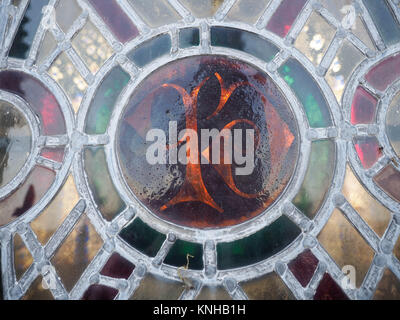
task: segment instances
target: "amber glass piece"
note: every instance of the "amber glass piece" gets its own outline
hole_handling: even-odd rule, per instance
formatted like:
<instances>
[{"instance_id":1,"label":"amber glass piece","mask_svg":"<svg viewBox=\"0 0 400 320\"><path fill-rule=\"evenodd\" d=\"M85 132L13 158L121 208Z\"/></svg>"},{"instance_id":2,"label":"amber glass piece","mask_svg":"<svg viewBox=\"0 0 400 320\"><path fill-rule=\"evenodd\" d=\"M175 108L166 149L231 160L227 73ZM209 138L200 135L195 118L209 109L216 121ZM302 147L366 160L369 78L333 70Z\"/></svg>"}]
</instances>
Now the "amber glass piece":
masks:
<instances>
[{"instance_id":1,"label":"amber glass piece","mask_svg":"<svg viewBox=\"0 0 400 320\"><path fill-rule=\"evenodd\" d=\"M150 1L146 0L128 0L134 9L137 14L143 19L145 23L151 27L155 28L172 23L176 22L182 18L170 4L167 0L154 0Z\"/></svg>"},{"instance_id":2,"label":"amber glass piece","mask_svg":"<svg viewBox=\"0 0 400 320\"><path fill-rule=\"evenodd\" d=\"M117 215L123 211L126 207L126 205L121 198L116 190L108 169L105 152L103 147L86 147L84 154L85 168L89 185L93 198L104 218L110 221ZM98 174L100 171L102 174Z\"/></svg>"},{"instance_id":3,"label":"amber glass piece","mask_svg":"<svg viewBox=\"0 0 400 320\"><path fill-rule=\"evenodd\" d=\"M372 86L381 91L385 91L393 82L399 78L400 74L400 54L397 54L386 59L380 62L376 65L366 74L365 78Z\"/></svg>"},{"instance_id":4,"label":"amber glass piece","mask_svg":"<svg viewBox=\"0 0 400 320\"><path fill-rule=\"evenodd\" d=\"M321 16L317 13L313 12L308 21L297 38L294 45L298 49L312 62L316 65L319 65L322 59L335 35L335 29Z\"/></svg>"},{"instance_id":5,"label":"amber glass piece","mask_svg":"<svg viewBox=\"0 0 400 320\"><path fill-rule=\"evenodd\" d=\"M363 21L358 14L355 16L355 20L347 19L352 16L349 13L349 8L345 6L353 6L353 0L334 0L336 1L328 0L320 0L321 4L340 22L345 21L345 25L366 45L372 50L376 49L372 41L368 31Z\"/></svg>"},{"instance_id":6,"label":"amber glass piece","mask_svg":"<svg viewBox=\"0 0 400 320\"><path fill-rule=\"evenodd\" d=\"M123 43L133 39L139 35L139 32L137 28L126 14L117 3L115 0L88 0L91 4L103 19L107 25L118 39Z\"/></svg>"},{"instance_id":7,"label":"amber glass piece","mask_svg":"<svg viewBox=\"0 0 400 320\"><path fill-rule=\"evenodd\" d=\"M9 54L12 57L21 59L25 59L29 56L29 51L34 40L35 35L41 21L42 15L42 11L43 7L47 5L49 1L47 0L36 0L34 1L30 1L27 9L19 27Z\"/></svg>"},{"instance_id":8,"label":"amber glass piece","mask_svg":"<svg viewBox=\"0 0 400 320\"><path fill-rule=\"evenodd\" d=\"M318 239L322 245L339 266L341 268L347 265L355 266L356 271L356 287L360 286L372 262L374 256L374 252L368 245L355 228L350 223L338 209L335 209L332 215L318 237Z\"/></svg>"},{"instance_id":9,"label":"amber glass piece","mask_svg":"<svg viewBox=\"0 0 400 320\"><path fill-rule=\"evenodd\" d=\"M231 20L245 22L249 24L255 24L259 18L260 18L268 4L270 3L270 0L237 0L234 4L230 11L228 13L227 17Z\"/></svg>"},{"instance_id":10,"label":"amber glass piece","mask_svg":"<svg viewBox=\"0 0 400 320\"><path fill-rule=\"evenodd\" d=\"M399 261L400 259L400 238L399 238L395 245L393 252L393 253Z\"/></svg>"},{"instance_id":11,"label":"amber glass piece","mask_svg":"<svg viewBox=\"0 0 400 320\"><path fill-rule=\"evenodd\" d=\"M49 56L57 46L57 43L53 36L51 32L47 31L41 44L40 45L36 59L36 63L37 65L41 65Z\"/></svg>"},{"instance_id":12,"label":"amber glass piece","mask_svg":"<svg viewBox=\"0 0 400 320\"><path fill-rule=\"evenodd\" d=\"M212 17L218 10L221 6L223 4L224 0L178 0L182 3L197 17L200 18Z\"/></svg>"},{"instance_id":13,"label":"amber glass piece","mask_svg":"<svg viewBox=\"0 0 400 320\"><path fill-rule=\"evenodd\" d=\"M240 284L242 288L249 298L251 300L295 300L294 296L290 290L279 276L275 273L271 273L255 279Z\"/></svg>"},{"instance_id":14,"label":"amber glass piece","mask_svg":"<svg viewBox=\"0 0 400 320\"><path fill-rule=\"evenodd\" d=\"M148 274L141 282L139 286L134 293L130 299L131 300L177 300L181 295L184 290L184 284L181 282L174 281L154 275Z\"/></svg>"},{"instance_id":15,"label":"amber glass piece","mask_svg":"<svg viewBox=\"0 0 400 320\"><path fill-rule=\"evenodd\" d=\"M74 22L79 17L82 12L82 10L75 0L60 0L55 8L56 14L56 19L58 26L62 29L64 33L67 33Z\"/></svg>"},{"instance_id":16,"label":"amber glass piece","mask_svg":"<svg viewBox=\"0 0 400 320\"><path fill-rule=\"evenodd\" d=\"M314 300L348 300L348 298L338 284L334 281L330 275L326 273L322 279L316 291L316 293L314 297Z\"/></svg>"},{"instance_id":17,"label":"amber glass piece","mask_svg":"<svg viewBox=\"0 0 400 320\"><path fill-rule=\"evenodd\" d=\"M258 58L267 62L271 61L275 57L279 50L273 43L266 39L254 33L249 32L237 29L225 27L211 27L211 45L214 46L224 47L242 51Z\"/></svg>"},{"instance_id":18,"label":"amber glass piece","mask_svg":"<svg viewBox=\"0 0 400 320\"><path fill-rule=\"evenodd\" d=\"M217 11L222 4L224 0L179 0L184 6L192 12L195 17L201 18L212 17Z\"/></svg>"},{"instance_id":19,"label":"amber glass piece","mask_svg":"<svg viewBox=\"0 0 400 320\"><path fill-rule=\"evenodd\" d=\"M327 140L321 140L312 143L310 157L307 171L303 183L299 192L293 201L294 205L310 218L314 218L318 211L320 209L331 186L335 164L335 145L333 141Z\"/></svg>"},{"instance_id":20,"label":"amber glass piece","mask_svg":"<svg viewBox=\"0 0 400 320\"><path fill-rule=\"evenodd\" d=\"M231 296L228 293L225 288L221 286L215 287L208 286L204 286L197 297L196 300L232 300Z\"/></svg>"},{"instance_id":21,"label":"amber glass piece","mask_svg":"<svg viewBox=\"0 0 400 320\"><path fill-rule=\"evenodd\" d=\"M305 0L283 0L277 9L274 13L267 25L267 30L271 31L281 37L285 37L290 30L297 17L303 8L307 1Z\"/></svg>"},{"instance_id":22,"label":"amber glass piece","mask_svg":"<svg viewBox=\"0 0 400 320\"><path fill-rule=\"evenodd\" d=\"M245 63L222 56L195 56L172 62L155 71L137 87L123 113L117 134L118 155L123 175L128 185L135 195L159 217L173 223L198 228L215 228L238 224L257 216L272 204L284 190L294 170L298 153L298 134L296 122L288 103L272 80L264 73ZM164 163L149 164L146 156L150 145L145 136L153 129L160 129L168 135L170 125L175 122L178 130L191 129L200 136L202 130L223 129L230 132L242 129L243 138L249 130L254 130L255 165L254 170L243 175L237 174L239 166L233 156L231 163L210 159L210 150L202 142L195 160L186 165L176 164L169 160ZM171 152L185 151L186 145L180 146L172 140L165 142L171 146ZM221 153L234 154L234 147L229 147ZM245 141L239 148L239 142L236 149L245 152ZM232 135L232 146L240 140ZM196 95L197 99L186 99L191 94Z\"/></svg>"},{"instance_id":23,"label":"amber glass piece","mask_svg":"<svg viewBox=\"0 0 400 320\"><path fill-rule=\"evenodd\" d=\"M371 168L379 159L382 155L382 152L380 148L380 145L376 137L358 137L354 139L354 145L359 158L364 168L367 169Z\"/></svg>"},{"instance_id":24,"label":"amber glass piece","mask_svg":"<svg viewBox=\"0 0 400 320\"><path fill-rule=\"evenodd\" d=\"M72 44L74 48L81 57L86 64L90 71L94 74L98 71L105 62L107 60L111 57L113 53L112 49L105 38L101 34L95 26L89 21L88 21L81 31L72 39Z\"/></svg>"},{"instance_id":25,"label":"amber glass piece","mask_svg":"<svg viewBox=\"0 0 400 320\"><path fill-rule=\"evenodd\" d=\"M97 233L93 226L90 222L86 215L83 215L75 226L70 234L57 251L51 261L62 281L67 291L71 291L83 272L96 255L104 243L101 238Z\"/></svg>"},{"instance_id":26,"label":"amber glass piece","mask_svg":"<svg viewBox=\"0 0 400 320\"><path fill-rule=\"evenodd\" d=\"M362 87L358 87L355 92L352 104L351 115L351 124L366 124L374 122L377 105L377 101L375 97L374 97Z\"/></svg>"},{"instance_id":27,"label":"amber glass piece","mask_svg":"<svg viewBox=\"0 0 400 320\"><path fill-rule=\"evenodd\" d=\"M50 300L54 300L54 298L52 294L49 289L44 289L43 284L43 280L42 276L39 276L31 285L27 292L26 293L23 298L23 300L45 300L43 301Z\"/></svg>"},{"instance_id":28,"label":"amber glass piece","mask_svg":"<svg viewBox=\"0 0 400 320\"><path fill-rule=\"evenodd\" d=\"M361 184L349 166L347 166L346 176L342 191L347 200L352 206L380 237L383 236L392 216L389 210L382 205L375 199L370 194Z\"/></svg>"},{"instance_id":29,"label":"amber glass piece","mask_svg":"<svg viewBox=\"0 0 400 320\"><path fill-rule=\"evenodd\" d=\"M65 149L62 147L58 148L43 148L40 155L43 157L53 161L61 163L63 161L64 157Z\"/></svg>"},{"instance_id":30,"label":"amber glass piece","mask_svg":"<svg viewBox=\"0 0 400 320\"><path fill-rule=\"evenodd\" d=\"M0 227L13 221L24 214L29 210L45 195L55 178L55 173L49 169L40 166L36 166L22 185L22 186L9 196L0 203Z\"/></svg>"},{"instance_id":31,"label":"amber glass piece","mask_svg":"<svg viewBox=\"0 0 400 320\"><path fill-rule=\"evenodd\" d=\"M1 300L5 299L3 297L3 285L1 280L0 283L0 300ZM2 272L1 262L0 265L0 274L4 274ZM0 258L1 256L1 247L0 249Z\"/></svg>"},{"instance_id":32,"label":"amber glass piece","mask_svg":"<svg viewBox=\"0 0 400 320\"><path fill-rule=\"evenodd\" d=\"M61 111L61 109L54 95L40 82L38 80L27 74L19 71L8 70L0 72L0 89L13 93L21 97L29 104L32 109L40 118L44 136L45 135L61 135L66 133L66 129L64 117Z\"/></svg>"},{"instance_id":33,"label":"amber glass piece","mask_svg":"<svg viewBox=\"0 0 400 320\"><path fill-rule=\"evenodd\" d=\"M386 132L389 140L396 154L400 157L400 94L397 94L391 103L387 112L386 121Z\"/></svg>"},{"instance_id":34,"label":"amber glass piece","mask_svg":"<svg viewBox=\"0 0 400 320\"><path fill-rule=\"evenodd\" d=\"M99 285L95 284L97 285L92 285L87 289L82 298L82 300L104 300L102 301L108 300L112 300L117 296L118 292L118 290L114 288L108 287L103 285Z\"/></svg>"},{"instance_id":35,"label":"amber glass piece","mask_svg":"<svg viewBox=\"0 0 400 320\"><path fill-rule=\"evenodd\" d=\"M33 262L33 258L31 254L20 236L20 235L16 234L14 237L14 266L17 280L19 280L28 269L30 267Z\"/></svg>"},{"instance_id":36,"label":"amber glass piece","mask_svg":"<svg viewBox=\"0 0 400 320\"><path fill-rule=\"evenodd\" d=\"M379 185L382 189L394 199L399 202L400 202L400 172L392 165L388 165L388 166L384 168L381 172L377 174L374 178L375 183Z\"/></svg>"},{"instance_id":37,"label":"amber glass piece","mask_svg":"<svg viewBox=\"0 0 400 320\"><path fill-rule=\"evenodd\" d=\"M146 224L140 219L136 218L131 224L121 231L120 235L122 239L135 248L149 256L154 257L157 253L161 247L166 238L165 235L158 232L150 227Z\"/></svg>"},{"instance_id":38,"label":"amber glass piece","mask_svg":"<svg viewBox=\"0 0 400 320\"><path fill-rule=\"evenodd\" d=\"M312 253L310 250L306 250L295 258L295 259L288 264L289 269L297 279L303 287L307 286L313 276L316 269L318 265L319 261Z\"/></svg>"},{"instance_id":39,"label":"amber glass piece","mask_svg":"<svg viewBox=\"0 0 400 320\"><path fill-rule=\"evenodd\" d=\"M88 86L87 84L78 71L65 52L62 52L53 63L48 72L53 79L57 81L67 95L76 114L79 109L80 105L86 90Z\"/></svg>"},{"instance_id":40,"label":"amber glass piece","mask_svg":"<svg viewBox=\"0 0 400 320\"><path fill-rule=\"evenodd\" d=\"M23 114L9 103L0 100L0 188L3 187L11 181L20 171L25 164L30 154L32 141L31 132L29 125Z\"/></svg>"},{"instance_id":41,"label":"amber glass piece","mask_svg":"<svg viewBox=\"0 0 400 320\"><path fill-rule=\"evenodd\" d=\"M114 278L117 278L128 279L132 273L135 267L131 262L127 260L117 253L114 253L109 259L107 262L104 266L100 273L102 275Z\"/></svg>"},{"instance_id":42,"label":"amber glass piece","mask_svg":"<svg viewBox=\"0 0 400 320\"><path fill-rule=\"evenodd\" d=\"M78 202L80 198L78 193L72 176L69 176L67 180L64 185L50 204L31 224L33 230L37 236L39 241L44 245L50 238L62 223Z\"/></svg>"},{"instance_id":43,"label":"amber glass piece","mask_svg":"<svg viewBox=\"0 0 400 320\"><path fill-rule=\"evenodd\" d=\"M326 75L326 79L328 83L331 87L336 97L338 102L341 103L342 96L346 87L348 81L350 77L353 73L355 69L364 59L364 55L353 45L349 41L345 40L340 48L329 69Z\"/></svg>"},{"instance_id":44,"label":"amber glass piece","mask_svg":"<svg viewBox=\"0 0 400 320\"><path fill-rule=\"evenodd\" d=\"M398 278L387 268L384 273L382 278L379 283L376 289L373 299L376 300L400 300L400 282Z\"/></svg>"}]
</instances>

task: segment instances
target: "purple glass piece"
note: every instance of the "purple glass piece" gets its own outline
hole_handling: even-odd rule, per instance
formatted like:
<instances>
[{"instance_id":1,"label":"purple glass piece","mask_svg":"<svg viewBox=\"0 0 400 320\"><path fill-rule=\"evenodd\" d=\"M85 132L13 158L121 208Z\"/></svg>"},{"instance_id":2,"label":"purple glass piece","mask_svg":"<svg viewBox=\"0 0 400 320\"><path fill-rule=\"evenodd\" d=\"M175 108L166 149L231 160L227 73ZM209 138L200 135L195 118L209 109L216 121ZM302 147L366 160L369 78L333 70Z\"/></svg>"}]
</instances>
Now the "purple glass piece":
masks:
<instances>
[{"instance_id":1,"label":"purple glass piece","mask_svg":"<svg viewBox=\"0 0 400 320\"><path fill-rule=\"evenodd\" d=\"M387 193L393 198L399 202L400 202L400 172L395 168L391 165L389 165L386 167L379 173L374 177L374 181Z\"/></svg>"},{"instance_id":2,"label":"purple glass piece","mask_svg":"<svg viewBox=\"0 0 400 320\"><path fill-rule=\"evenodd\" d=\"M101 285L91 285L84 294L82 298L82 300L113 300L116 296L118 294L118 290L116 289Z\"/></svg>"},{"instance_id":3,"label":"purple glass piece","mask_svg":"<svg viewBox=\"0 0 400 320\"><path fill-rule=\"evenodd\" d=\"M292 261L290 262L288 266L290 270L304 288L309 283L318 265L319 261L312 253L310 250L306 250L298 256Z\"/></svg>"},{"instance_id":4,"label":"purple glass piece","mask_svg":"<svg viewBox=\"0 0 400 320\"><path fill-rule=\"evenodd\" d=\"M376 137L358 137L354 139L354 143L357 153L364 168L367 169L371 168L379 159L382 155L382 151L381 151L379 143Z\"/></svg>"},{"instance_id":5,"label":"purple glass piece","mask_svg":"<svg viewBox=\"0 0 400 320\"><path fill-rule=\"evenodd\" d=\"M135 266L130 262L121 256L117 253L114 253L109 259L108 261L103 268L101 272L101 276L102 275L114 278L128 279L129 277L132 273L135 268Z\"/></svg>"},{"instance_id":6,"label":"purple glass piece","mask_svg":"<svg viewBox=\"0 0 400 320\"><path fill-rule=\"evenodd\" d=\"M366 124L371 123L374 121L377 104L377 100L368 92L361 86L357 88L355 93L352 105L351 116L351 124Z\"/></svg>"},{"instance_id":7,"label":"purple glass piece","mask_svg":"<svg viewBox=\"0 0 400 320\"><path fill-rule=\"evenodd\" d=\"M307 1L305 0L283 0L275 12L267 25L267 30L271 31L283 38L287 35L297 17Z\"/></svg>"},{"instance_id":8,"label":"purple glass piece","mask_svg":"<svg viewBox=\"0 0 400 320\"><path fill-rule=\"evenodd\" d=\"M320 283L316 291L316 293L314 297L314 300L348 300L348 298L341 288L339 286L332 278L329 274L326 273Z\"/></svg>"},{"instance_id":9,"label":"purple glass piece","mask_svg":"<svg viewBox=\"0 0 400 320\"><path fill-rule=\"evenodd\" d=\"M393 56L388 58L378 64L369 71L365 77L366 80L375 88L381 91L385 91L394 81L400 77L400 54Z\"/></svg>"},{"instance_id":10,"label":"purple glass piece","mask_svg":"<svg viewBox=\"0 0 400 320\"><path fill-rule=\"evenodd\" d=\"M88 0L94 8L114 34L121 42L125 43L135 38L140 34L137 28L131 20L119 6L115 0Z\"/></svg>"}]
</instances>

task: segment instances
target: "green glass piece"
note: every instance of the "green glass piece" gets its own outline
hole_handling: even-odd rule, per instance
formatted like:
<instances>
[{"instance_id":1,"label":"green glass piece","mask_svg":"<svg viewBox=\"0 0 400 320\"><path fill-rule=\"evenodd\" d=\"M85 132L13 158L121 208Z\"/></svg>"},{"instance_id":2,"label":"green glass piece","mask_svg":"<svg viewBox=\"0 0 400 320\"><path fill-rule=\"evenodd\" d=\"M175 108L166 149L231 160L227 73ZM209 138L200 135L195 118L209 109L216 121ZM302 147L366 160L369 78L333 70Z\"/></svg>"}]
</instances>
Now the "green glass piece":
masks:
<instances>
[{"instance_id":1,"label":"green glass piece","mask_svg":"<svg viewBox=\"0 0 400 320\"><path fill-rule=\"evenodd\" d=\"M310 157L308 167L304 181L299 192L293 201L293 204L306 215L310 218L314 218L324 201L327 193L331 185L335 166L335 145L333 141L329 140L320 140L312 143Z\"/></svg>"},{"instance_id":2,"label":"green glass piece","mask_svg":"<svg viewBox=\"0 0 400 320\"><path fill-rule=\"evenodd\" d=\"M119 66L111 70L100 85L92 101L87 118L85 132L89 134L104 134L107 130L113 109L119 96L124 88L130 80L130 76Z\"/></svg>"},{"instance_id":3,"label":"green glass piece","mask_svg":"<svg viewBox=\"0 0 400 320\"><path fill-rule=\"evenodd\" d=\"M327 127L333 125L332 120L327 103L319 87L305 68L300 63L293 59L289 59L286 63L279 68L279 72L284 79L294 92L302 104L308 119L310 127L315 128Z\"/></svg>"},{"instance_id":4,"label":"green glass piece","mask_svg":"<svg viewBox=\"0 0 400 320\"><path fill-rule=\"evenodd\" d=\"M254 56L264 61L269 62L275 57L279 50L276 46L266 39L263 38L256 34L245 31L232 28L222 27L211 27L211 45L214 46L224 47L239 50Z\"/></svg>"},{"instance_id":5,"label":"green glass piece","mask_svg":"<svg viewBox=\"0 0 400 320\"><path fill-rule=\"evenodd\" d=\"M284 249L286 247L297 238L301 231L291 220L285 216L282 216L270 225L250 236L233 242L225 243L220 243L217 245L218 269L223 270L237 268L256 263L268 258Z\"/></svg>"},{"instance_id":6,"label":"green glass piece","mask_svg":"<svg viewBox=\"0 0 400 320\"><path fill-rule=\"evenodd\" d=\"M363 0L364 4L372 18L382 38L386 45L392 45L398 43L400 40L400 27L396 21L386 0L379 1L373 0Z\"/></svg>"},{"instance_id":7,"label":"green glass piece","mask_svg":"<svg viewBox=\"0 0 400 320\"><path fill-rule=\"evenodd\" d=\"M127 55L138 67L142 67L146 65L152 61L160 57L169 53L171 49L171 39L169 34L164 34L142 44L137 48Z\"/></svg>"},{"instance_id":8,"label":"green glass piece","mask_svg":"<svg viewBox=\"0 0 400 320\"><path fill-rule=\"evenodd\" d=\"M141 219L137 218L129 225L120 232L120 237L130 245L138 250L151 257L155 256L161 247L166 238L165 235L158 232L147 225Z\"/></svg>"},{"instance_id":9,"label":"green glass piece","mask_svg":"<svg viewBox=\"0 0 400 320\"><path fill-rule=\"evenodd\" d=\"M42 10L44 6L48 5L49 0L37 0L33 1L30 1L27 9L18 30L9 54L12 57L21 59L25 59L27 58L32 44L41 20L42 18Z\"/></svg>"},{"instance_id":10,"label":"green glass piece","mask_svg":"<svg viewBox=\"0 0 400 320\"><path fill-rule=\"evenodd\" d=\"M189 269L198 270L203 270L203 248L201 244L188 242L180 240L177 240L169 252L167 256L164 261L164 263L172 266L179 267L186 266L187 262L187 254L191 255L193 257L189 257Z\"/></svg>"},{"instance_id":11,"label":"green glass piece","mask_svg":"<svg viewBox=\"0 0 400 320\"><path fill-rule=\"evenodd\" d=\"M181 29L179 33L179 44L180 48L187 48L195 46L199 46L200 42L200 33L198 28L184 28L186 29Z\"/></svg>"},{"instance_id":12,"label":"green glass piece","mask_svg":"<svg viewBox=\"0 0 400 320\"><path fill-rule=\"evenodd\" d=\"M117 215L123 211L126 207L126 205L120 197L112 181L107 165L105 152L103 147L86 147L84 152L85 170L86 171L89 185L93 198L104 218L110 221Z\"/></svg>"}]
</instances>

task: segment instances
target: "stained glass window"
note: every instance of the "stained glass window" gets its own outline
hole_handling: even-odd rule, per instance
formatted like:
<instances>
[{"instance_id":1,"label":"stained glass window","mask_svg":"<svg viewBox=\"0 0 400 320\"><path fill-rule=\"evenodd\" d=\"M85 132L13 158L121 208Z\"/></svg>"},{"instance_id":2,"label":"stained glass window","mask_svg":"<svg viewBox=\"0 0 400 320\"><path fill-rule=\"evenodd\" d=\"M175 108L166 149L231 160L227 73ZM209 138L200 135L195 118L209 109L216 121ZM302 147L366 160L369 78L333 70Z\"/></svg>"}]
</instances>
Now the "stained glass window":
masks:
<instances>
[{"instance_id":1,"label":"stained glass window","mask_svg":"<svg viewBox=\"0 0 400 320\"><path fill-rule=\"evenodd\" d=\"M1 299L120 299L205 299L263 300L400 299L400 1L387 0L0 0L0 207Z\"/></svg>"}]
</instances>

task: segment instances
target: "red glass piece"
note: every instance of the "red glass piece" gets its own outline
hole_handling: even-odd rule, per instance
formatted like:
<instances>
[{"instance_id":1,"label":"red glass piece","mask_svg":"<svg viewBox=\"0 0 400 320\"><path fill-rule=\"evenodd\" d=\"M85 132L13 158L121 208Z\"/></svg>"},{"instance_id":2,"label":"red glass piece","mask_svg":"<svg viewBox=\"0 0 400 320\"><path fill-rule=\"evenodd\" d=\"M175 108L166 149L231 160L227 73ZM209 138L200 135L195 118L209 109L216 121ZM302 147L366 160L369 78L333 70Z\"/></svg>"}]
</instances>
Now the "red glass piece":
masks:
<instances>
[{"instance_id":1,"label":"red glass piece","mask_svg":"<svg viewBox=\"0 0 400 320\"><path fill-rule=\"evenodd\" d=\"M281 37L285 37L288 33L297 17L307 1L305 0L283 0L280 5L275 12L268 23L266 28Z\"/></svg>"},{"instance_id":2,"label":"red glass piece","mask_svg":"<svg viewBox=\"0 0 400 320\"><path fill-rule=\"evenodd\" d=\"M320 283L316 291L316 293L314 297L314 300L348 300L348 298L344 292L343 291L332 278L329 274L326 273Z\"/></svg>"},{"instance_id":3,"label":"red glass piece","mask_svg":"<svg viewBox=\"0 0 400 320\"><path fill-rule=\"evenodd\" d=\"M318 265L319 261L312 253L311 250L306 250L295 258L294 260L290 262L288 266L290 270L300 283L304 287L306 287L310 281Z\"/></svg>"},{"instance_id":4,"label":"red glass piece","mask_svg":"<svg viewBox=\"0 0 400 320\"><path fill-rule=\"evenodd\" d=\"M64 148L44 148L43 150L42 148L41 156L48 159L58 162L62 163L64 156Z\"/></svg>"},{"instance_id":5,"label":"red glass piece","mask_svg":"<svg viewBox=\"0 0 400 320\"><path fill-rule=\"evenodd\" d=\"M355 93L353 100L351 112L351 124L368 124L374 121L377 104L377 100L368 92L362 87L358 87Z\"/></svg>"},{"instance_id":6,"label":"red glass piece","mask_svg":"<svg viewBox=\"0 0 400 320\"><path fill-rule=\"evenodd\" d=\"M118 290L116 289L101 285L91 285L86 291L83 296L81 300L113 300L116 296L118 294Z\"/></svg>"},{"instance_id":7,"label":"red glass piece","mask_svg":"<svg viewBox=\"0 0 400 320\"><path fill-rule=\"evenodd\" d=\"M395 168L391 165L389 165L386 167L379 173L374 177L374 181L387 193L396 200L400 202L400 172Z\"/></svg>"},{"instance_id":8,"label":"red glass piece","mask_svg":"<svg viewBox=\"0 0 400 320\"><path fill-rule=\"evenodd\" d=\"M382 156L382 152L378 140L374 137L359 137L354 139L354 142L357 153L362 164L365 169L371 168L378 160Z\"/></svg>"},{"instance_id":9,"label":"red glass piece","mask_svg":"<svg viewBox=\"0 0 400 320\"><path fill-rule=\"evenodd\" d=\"M41 82L29 75L22 72L8 70L0 73L0 89L11 92L21 97L30 105L33 110L40 118L43 129L43 133L46 135L61 135L66 133L66 127L64 118L59 105L55 97Z\"/></svg>"},{"instance_id":10,"label":"red glass piece","mask_svg":"<svg viewBox=\"0 0 400 320\"><path fill-rule=\"evenodd\" d=\"M101 276L102 275L114 278L128 279L129 277L132 273L135 268L135 266L130 262L121 256L117 253L114 253L109 259L108 261L103 268L101 272Z\"/></svg>"},{"instance_id":11,"label":"red glass piece","mask_svg":"<svg viewBox=\"0 0 400 320\"><path fill-rule=\"evenodd\" d=\"M394 81L400 77L400 54L393 56L388 58L381 62L370 70L364 78L375 88L381 91L385 91Z\"/></svg>"},{"instance_id":12,"label":"red glass piece","mask_svg":"<svg viewBox=\"0 0 400 320\"><path fill-rule=\"evenodd\" d=\"M124 43L135 38L140 34L137 28L131 20L119 6L115 0L88 0L97 12L103 19L107 25L119 40Z\"/></svg>"}]
</instances>

